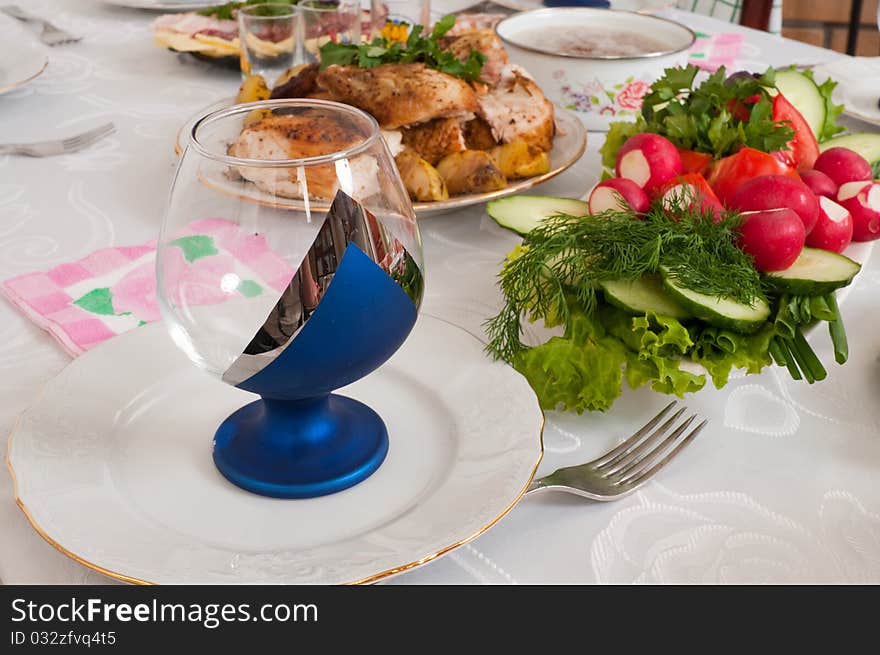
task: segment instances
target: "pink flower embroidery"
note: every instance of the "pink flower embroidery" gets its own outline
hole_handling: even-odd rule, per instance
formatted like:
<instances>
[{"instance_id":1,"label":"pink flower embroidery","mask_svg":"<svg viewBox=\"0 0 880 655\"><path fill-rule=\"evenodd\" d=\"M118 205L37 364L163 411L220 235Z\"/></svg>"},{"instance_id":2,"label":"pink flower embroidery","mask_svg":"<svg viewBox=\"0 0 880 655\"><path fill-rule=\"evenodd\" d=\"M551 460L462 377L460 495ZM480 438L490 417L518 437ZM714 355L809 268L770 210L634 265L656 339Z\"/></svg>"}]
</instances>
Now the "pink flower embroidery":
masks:
<instances>
[{"instance_id":1,"label":"pink flower embroidery","mask_svg":"<svg viewBox=\"0 0 880 655\"><path fill-rule=\"evenodd\" d=\"M620 107L626 109L633 109L635 110L640 108L644 97L650 89L649 85L645 82L641 81L636 81L631 83L620 92L616 98L616 104Z\"/></svg>"}]
</instances>

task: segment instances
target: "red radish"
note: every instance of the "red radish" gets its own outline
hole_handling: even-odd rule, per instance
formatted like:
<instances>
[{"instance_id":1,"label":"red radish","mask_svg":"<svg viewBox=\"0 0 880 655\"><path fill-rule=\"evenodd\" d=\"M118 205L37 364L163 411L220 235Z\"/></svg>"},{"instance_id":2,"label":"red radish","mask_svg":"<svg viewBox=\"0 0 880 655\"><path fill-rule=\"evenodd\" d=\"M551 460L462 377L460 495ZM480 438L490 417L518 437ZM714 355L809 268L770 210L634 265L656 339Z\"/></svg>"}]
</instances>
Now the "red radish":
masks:
<instances>
[{"instance_id":1,"label":"red radish","mask_svg":"<svg viewBox=\"0 0 880 655\"><path fill-rule=\"evenodd\" d=\"M678 177L666 183L660 190L663 206L668 209L687 200L689 208L693 206L695 200L699 202L699 209L701 213L711 212L716 223L720 219L724 208L702 175L695 173L689 173Z\"/></svg>"},{"instance_id":2,"label":"red radish","mask_svg":"<svg viewBox=\"0 0 880 655\"><path fill-rule=\"evenodd\" d=\"M790 167L784 164L770 154L748 147L743 147L734 154L723 158L715 162L711 167L707 181L721 202L726 206L734 194L742 184L757 176L775 174L797 178L797 173Z\"/></svg>"},{"instance_id":3,"label":"red radish","mask_svg":"<svg viewBox=\"0 0 880 655\"><path fill-rule=\"evenodd\" d=\"M795 211L803 223L806 235L812 230L819 216L819 205L815 195L804 182L799 179L783 175L763 175L747 181L734 193L729 202L729 207L743 211L749 211L788 208Z\"/></svg>"},{"instance_id":4,"label":"red radish","mask_svg":"<svg viewBox=\"0 0 880 655\"><path fill-rule=\"evenodd\" d=\"M589 197L589 209L591 214L596 215L608 210L621 211L623 204L639 214L647 213L650 205L647 195L636 183L629 179L623 178L611 178L603 181L596 185Z\"/></svg>"},{"instance_id":5,"label":"red radish","mask_svg":"<svg viewBox=\"0 0 880 655\"><path fill-rule=\"evenodd\" d=\"M840 253L851 243L853 232L853 223L851 213L844 207L827 197L821 196L819 200L819 218L813 229L806 238L806 245L812 247Z\"/></svg>"},{"instance_id":6,"label":"red radish","mask_svg":"<svg viewBox=\"0 0 880 655\"><path fill-rule=\"evenodd\" d=\"M851 181L871 180L873 176L870 164L860 155L854 151L844 147L832 147L820 154L816 160L813 168L827 175L839 186Z\"/></svg>"},{"instance_id":7,"label":"red radish","mask_svg":"<svg viewBox=\"0 0 880 655\"><path fill-rule=\"evenodd\" d=\"M799 172L801 179L810 189L817 196L824 196L834 200L837 196L838 190L838 185L827 175L818 170L812 169Z\"/></svg>"},{"instance_id":8,"label":"red radish","mask_svg":"<svg viewBox=\"0 0 880 655\"><path fill-rule=\"evenodd\" d=\"M838 202L852 214L853 227L852 241L870 241L880 238L880 184L869 181L859 181L842 184L838 192Z\"/></svg>"},{"instance_id":9,"label":"red radish","mask_svg":"<svg viewBox=\"0 0 880 655\"><path fill-rule=\"evenodd\" d=\"M660 186L683 172L682 160L676 147L668 140L660 135L648 133L641 133L631 136L618 151L616 166L617 176L632 180L643 189L649 197L653 197Z\"/></svg>"},{"instance_id":10,"label":"red radish","mask_svg":"<svg viewBox=\"0 0 880 655\"><path fill-rule=\"evenodd\" d=\"M754 259L756 269L762 272L784 270L791 266L802 250L805 243L805 233L802 221L794 211L787 208L743 213L744 222L740 225L739 247Z\"/></svg>"}]
</instances>

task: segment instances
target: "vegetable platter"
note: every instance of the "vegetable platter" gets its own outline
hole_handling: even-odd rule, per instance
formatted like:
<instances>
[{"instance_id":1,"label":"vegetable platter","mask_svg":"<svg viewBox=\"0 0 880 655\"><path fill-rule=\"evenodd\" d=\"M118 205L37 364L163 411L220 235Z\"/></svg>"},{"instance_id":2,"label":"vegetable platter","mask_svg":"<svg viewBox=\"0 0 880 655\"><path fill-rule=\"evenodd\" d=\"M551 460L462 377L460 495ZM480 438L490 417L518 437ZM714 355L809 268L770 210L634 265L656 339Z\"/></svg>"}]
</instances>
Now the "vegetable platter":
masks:
<instances>
[{"instance_id":1,"label":"vegetable platter","mask_svg":"<svg viewBox=\"0 0 880 655\"><path fill-rule=\"evenodd\" d=\"M853 253L880 236L880 183L874 181L880 164L880 134L843 134L836 120L844 108L831 102L832 80L816 85L810 73L791 69L729 75L722 67L708 76L692 66L668 69L652 86L635 121L613 123L602 148L603 178L581 199L521 195L490 202L486 210L497 223L523 236L523 242L508 255L499 276L503 308L486 323L489 354L512 363L529 381L545 409L581 411L609 410L625 385L681 396L700 390L710 381L717 389L726 385L734 368L753 375L772 365L782 366L794 379L813 384L830 375L805 336L823 325L838 365L847 362L849 351L837 293L852 282L862 266ZM524 320L562 328L563 333L535 346L522 343Z\"/></svg>"}]
</instances>

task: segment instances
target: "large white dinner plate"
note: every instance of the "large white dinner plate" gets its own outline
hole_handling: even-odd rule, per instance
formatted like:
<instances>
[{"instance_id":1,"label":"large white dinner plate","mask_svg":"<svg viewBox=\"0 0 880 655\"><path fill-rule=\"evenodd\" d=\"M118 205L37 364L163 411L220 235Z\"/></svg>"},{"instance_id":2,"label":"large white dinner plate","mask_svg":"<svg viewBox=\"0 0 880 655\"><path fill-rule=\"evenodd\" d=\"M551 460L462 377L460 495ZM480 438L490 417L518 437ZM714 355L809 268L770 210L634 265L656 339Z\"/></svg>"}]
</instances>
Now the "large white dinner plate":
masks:
<instances>
[{"instance_id":1,"label":"large white dinner plate","mask_svg":"<svg viewBox=\"0 0 880 655\"><path fill-rule=\"evenodd\" d=\"M444 213L522 192L558 175L576 163L585 151L587 143L587 132L582 122L574 113L556 106L555 111L557 130L550 156L550 170L546 173L528 178L510 181L504 189L483 193L452 196L447 200L435 202L413 202L413 208L418 216ZM267 205L301 210L304 206L301 200L280 198L251 187L246 195L241 195L241 183L217 172L202 181L223 192ZM181 154L197 121L202 117L214 111L234 105L234 98L225 98L209 105L192 115L178 130L174 145L175 153Z\"/></svg>"},{"instance_id":2,"label":"large white dinner plate","mask_svg":"<svg viewBox=\"0 0 880 655\"><path fill-rule=\"evenodd\" d=\"M223 0L215 0L211 1L199 0L101 0L106 4L122 7L129 8L163 11L193 11L223 4Z\"/></svg>"},{"instance_id":3,"label":"large white dinner plate","mask_svg":"<svg viewBox=\"0 0 880 655\"><path fill-rule=\"evenodd\" d=\"M0 94L15 90L37 78L48 67L48 57L44 48L39 45L32 36L13 19L0 15L0 42L4 43L3 55L0 59Z\"/></svg>"},{"instance_id":4,"label":"large white dinner plate","mask_svg":"<svg viewBox=\"0 0 880 655\"><path fill-rule=\"evenodd\" d=\"M17 502L35 529L51 544L81 564L123 581L163 583L335 583L370 582L422 564L466 542L488 529L514 506L532 480L542 456L543 415L526 380L508 366L488 359L479 340L457 326L423 314L401 349L379 370L339 392L370 404L383 418L389 430L390 448L386 460L368 480L339 493L307 500L282 500L253 495L229 483L214 467L210 451L214 430L227 415L256 397L224 384L196 369L173 345L161 324L148 325L118 336L76 359L51 381L19 419L8 445L8 464L14 478Z\"/></svg>"},{"instance_id":5,"label":"large white dinner plate","mask_svg":"<svg viewBox=\"0 0 880 655\"><path fill-rule=\"evenodd\" d=\"M813 67L813 73L816 81L820 83L829 78L839 82L831 95L835 103L845 105L844 114L875 125L880 125L880 64L880 57L842 57Z\"/></svg>"}]
</instances>

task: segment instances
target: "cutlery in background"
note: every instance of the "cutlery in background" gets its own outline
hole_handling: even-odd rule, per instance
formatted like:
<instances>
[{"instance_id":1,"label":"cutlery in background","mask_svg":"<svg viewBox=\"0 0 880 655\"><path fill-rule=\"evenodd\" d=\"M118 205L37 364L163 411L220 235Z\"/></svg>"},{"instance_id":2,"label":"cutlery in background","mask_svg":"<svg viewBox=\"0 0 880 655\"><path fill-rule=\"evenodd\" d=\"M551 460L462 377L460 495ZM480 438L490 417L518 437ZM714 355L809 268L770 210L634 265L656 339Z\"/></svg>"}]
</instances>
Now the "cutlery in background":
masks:
<instances>
[{"instance_id":1,"label":"cutlery in background","mask_svg":"<svg viewBox=\"0 0 880 655\"><path fill-rule=\"evenodd\" d=\"M41 27L40 39L45 45L53 46L80 41L82 37L76 36L57 27L48 21L37 16L30 14L16 5L0 6L0 11L13 18L29 23L39 24Z\"/></svg>"},{"instance_id":2,"label":"cutlery in background","mask_svg":"<svg viewBox=\"0 0 880 655\"><path fill-rule=\"evenodd\" d=\"M116 131L113 123L109 123L83 133L67 138L41 142L0 144L0 155L20 155L34 157L42 157L73 153L79 151Z\"/></svg>"}]
</instances>

